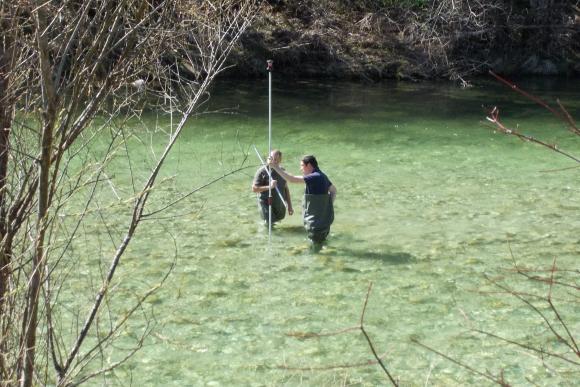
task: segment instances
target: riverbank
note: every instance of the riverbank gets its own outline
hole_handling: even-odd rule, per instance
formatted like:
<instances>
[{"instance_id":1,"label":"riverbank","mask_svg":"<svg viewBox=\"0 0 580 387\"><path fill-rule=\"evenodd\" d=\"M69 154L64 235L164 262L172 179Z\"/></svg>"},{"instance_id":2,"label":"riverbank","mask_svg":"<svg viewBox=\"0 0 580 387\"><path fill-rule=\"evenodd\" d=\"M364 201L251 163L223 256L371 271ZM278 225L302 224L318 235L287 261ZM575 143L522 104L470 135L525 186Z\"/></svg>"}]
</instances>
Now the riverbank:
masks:
<instances>
[{"instance_id":1,"label":"riverbank","mask_svg":"<svg viewBox=\"0 0 580 387\"><path fill-rule=\"evenodd\" d=\"M342 1L270 1L253 27L241 40L241 48L232 55L231 62L236 64L228 73L230 77L262 77L265 59L273 58L278 72L288 77L337 79L364 79L368 80L395 79L403 80L448 79L462 82L465 77L486 73L489 69L503 74L565 76L574 77L580 75L580 10L567 2L556 2L549 7L545 1L537 1L532 5L509 8L484 3L467 5L457 4L453 7L444 0L431 1L369 1L350 2L347 7Z\"/></svg>"}]
</instances>

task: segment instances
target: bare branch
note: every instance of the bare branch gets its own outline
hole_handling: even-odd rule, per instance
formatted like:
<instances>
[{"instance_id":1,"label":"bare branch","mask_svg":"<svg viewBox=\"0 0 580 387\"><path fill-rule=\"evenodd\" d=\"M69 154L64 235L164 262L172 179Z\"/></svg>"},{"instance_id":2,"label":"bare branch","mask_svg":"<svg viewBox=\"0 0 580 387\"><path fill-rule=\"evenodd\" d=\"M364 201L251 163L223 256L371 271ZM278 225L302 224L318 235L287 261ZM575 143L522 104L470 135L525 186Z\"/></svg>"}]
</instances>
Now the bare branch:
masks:
<instances>
[{"instance_id":1,"label":"bare branch","mask_svg":"<svg viewBox=\"0 0 580 387\"><path fill-rule=\"evenodd\" d=\"M364 317L368 301L372 287L372 282L370 282L369 285L362 312L361 313L360 325L360 329L365 337L372 352L375 358L394 386L398 386L397 382L394 379L378 355L371 340L366 331L364 327Z\"/></svg>"},{"instance_id":2,"label":"bare branch","mask_svg":"<svg viewBox=\"0 0 580 387\"><path fill-rule=\"evenodd\" d=\"M499 377L493 375L487 372L481 372L470 366L443 353L420 342L412 337L411 341L416 344L442 357L463 368L473 373L481 376L495 383L505 387L509 387L511 385L505 381L503 377L503 372L501 372Z\"/></svg>"},{"instance_id":3,"label":"bare branch","mask_svg":"<svg viewBox=\"0 0 580 387\"><path fill-rule=\"evenodd\" d=\"M507 128L499 119L499 110L496 106L488 113L487 120L495 125L496 128L501 132L508 135L512 135L522 140L538 144L567 157L573 160L578 163L580 163L580 159L579 159L567 152L560 150L557 146L553 144L549 144L543 141L527 135L521 133L514 129Z\"/></svg>"},{"instance_id":4,"label":"bare branch","mask_svg":"<svg viewBox=\"0 0 580 387\"><path fill-rule=\"evenodd\" d=\"M286 335L302 339L316 338L340 335L352 331L360 330L365 338L376 361L369 361L362 363L351 364L333 365L318 367L300 367L278 366L277 368L292 370L312 371L319 370L326 370L358 367L379 364L393 385L398 387L398 384L387 369L382 359L385 355L380 356L378 355L370 338L364 327L364 318L368 301L372 287L372 282L370 282L368 290L365 299L358 326L347 328L332 332L323 333L301 332L291 332Z\"/></svg>"}]
</instances>

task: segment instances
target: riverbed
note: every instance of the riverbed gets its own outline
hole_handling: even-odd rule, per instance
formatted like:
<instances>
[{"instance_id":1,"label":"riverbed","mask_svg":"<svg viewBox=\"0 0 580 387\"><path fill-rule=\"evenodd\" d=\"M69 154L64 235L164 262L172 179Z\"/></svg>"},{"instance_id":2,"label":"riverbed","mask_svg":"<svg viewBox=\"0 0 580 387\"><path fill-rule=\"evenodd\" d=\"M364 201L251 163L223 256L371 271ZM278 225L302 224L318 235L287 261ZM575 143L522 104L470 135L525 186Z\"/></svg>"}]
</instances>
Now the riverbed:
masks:
<instances>
[{"instance_id":1,"label":"riverbed","mask_svg":"<svg viewBox=\"0 0 580 387\"><path fill-rule=\"evenodd\" d=\"M268 80L260 81L217 84L205 113L191 120L167 164L147 211L152 212L185 196L213 179L218 181L184 198L142 224L116 278L116 290L122 299L110 307L118 313L134 304L138 295L155 285L171 270L165 284L147 300L114 349L110 350L104 363L121 359L146 328L150 329L142 349L113 373L93 381L94 385L259 386L363 386L390 385L389 378L376 363L368 342L358 328L366 300L364 327L388 371L404 386L444 386L493 385L491 381L416 343L422 343L480 372L503 376L512 385L572 386L579 368L559 360L542 361L541 355L474 330L481 330L528 345L563 351L537 311L496 285L544 297L550 289L513 272L514 261L528 268L550 269L556 259L558 267L578 271L580 208L578 169L573 161L540 146L496 132L485 120L487 109L497 105L506 124L580 155L580 141L548 112L491 80L477 80L467 90L448 83L394 83L365 84L338 82L273 81L272 146L282 150L284 168L297 175L301 156L312 153L338 190L334 223L327 243L320 252L311 252L301 221L300 205L303 186L289 185L296 213L275 226L271 238L260 220L251 182L259 163L253 145L266 155L268 146ZM552 102L557 96L577 119L580 111L579 81L523 80L521 86ZM557 287L552 290L570 330L578 336L580 311L570 291ZM144 156L133 156L133 173L140 174L164 133L141 132L135 137L153 144ZM120 193L129 193L129 171L122 156L109 167ZM167 117L150 112L143 119L145 123L167 125ZM554 320L544 301L534 299L534 305ZM90 232L105 237L108 231L95 224ZM113 193L103 191L103 201L115 199ZM83 245L94 252L100 248L90 242Z\"/></svg>"}]
</instances>

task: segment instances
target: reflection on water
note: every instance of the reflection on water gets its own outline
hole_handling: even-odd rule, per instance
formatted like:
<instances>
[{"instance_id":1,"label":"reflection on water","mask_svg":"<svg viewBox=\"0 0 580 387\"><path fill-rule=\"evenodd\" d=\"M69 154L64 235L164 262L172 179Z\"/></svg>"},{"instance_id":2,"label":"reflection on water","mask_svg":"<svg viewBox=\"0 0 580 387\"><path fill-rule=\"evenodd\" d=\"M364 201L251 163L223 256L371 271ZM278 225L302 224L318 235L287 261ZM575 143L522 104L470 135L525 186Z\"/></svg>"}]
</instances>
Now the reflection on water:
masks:
<instances>
[{"instance_id":1,"label":"reflection on water","mask_svg":"<svg viewBox=\"0 0 580 387\"><path fill-rule=\"evenodd\" d=\"M566 385L566 374L543 367L541 359L484 336L468 333L471 326L521 340L550 340L537 315L513 298L495 293L485 278L487 274L514 283L506 269L510 267L510 251L529 267L550 266L555 254L563 268L577 266L580 197L576 169L552 174L539 171L571 166L568 161L538 147L496 134L480 125L485 116L481 105L500 105L505 119L572 150L579 148L559 124L527 102L490 83L477 83L473 89L460 90L445 84L330 84L306 82L295 85L277 84L274 90L273 145L283 151L286 170L298 174L300 156L312 152L337 188L336 219L327 242L319 252L311 250L298 212L275 227L269 245L267 228L260 222L254 195L249 191L254 168L239 172L191 196L170 209L163 219L145 224L118 274L130 295L155 283L172 262L174 243L177 250L177 265L167 284L147 303L149 322L155 321L154 333L138 355L116 372L111 384L169 385L354 385L369 386L389 384L378 367L331 368L340 364L357 364L373 358L361 334L336 335L313 340L298 340L287 332L328 332L358 325L369 281L374 283L364 322L391 371L405 385L481 385L486 381L413 344L410 339L419 340L482 371L502 372L515 385L526 385L526 377L544 385ZM211 108L239 106L238 114L205 116L192 122L163 172L172 177L160 185L153 207L158 208L186 192L243 165L256 164L251 145L267 149L267 84L253 83L214 90ZM559 90L572 113L580 111L577 82ZM576 318L569 325L578 332L577 310L563 305L562 313ZM299 208L302 187L291 184L294 207ZM292 367L329 367L325 372L292 371ZM137 320L127 338L134 336L145 323ZM124 169L121 162L114 176L122 182Z\"/></svg>"}]
</instances>

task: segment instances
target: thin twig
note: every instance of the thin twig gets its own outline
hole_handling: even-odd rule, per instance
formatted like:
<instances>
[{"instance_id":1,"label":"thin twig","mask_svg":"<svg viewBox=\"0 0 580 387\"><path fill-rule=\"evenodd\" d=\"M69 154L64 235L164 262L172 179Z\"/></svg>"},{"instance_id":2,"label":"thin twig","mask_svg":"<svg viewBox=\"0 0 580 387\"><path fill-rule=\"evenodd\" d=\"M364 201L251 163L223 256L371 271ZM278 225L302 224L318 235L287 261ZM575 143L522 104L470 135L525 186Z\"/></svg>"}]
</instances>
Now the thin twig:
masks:
<instances>
[{"instance_id":1,"label":"thin twig","mask_svg":"<svg viewBox=\"0 0 580 387\"><path fill-rule=\"evenodd\" d=\"M324 333L306 332L292 331L285 334L289 337L294 337L300 339L309 339L314 338L327 337L339 335L360 329L360 326L355 326L353 327L347 328L336 331Z\"/></svg>"},{"instance_id":2,"label":"thin twig","mask_svg":"<svg viewBox=\"0 0 580 387\"><path fill-rule=\"evenodd\" d=\"M360 324L360 328L367 341L372 352L374 356L378 363L389 378L391 382L394 386L398 386L398 384L392 376L378 355L371 340L364 327L364 317L370 294L372 287L372 282L370 282L363 308L361 315Z\"/></svg>"},{"instance_id":3,"label":"thin twig","mask_svg":"<svg viewBox=\"0 0 580 387\"><path fill-rule=\"evenodd\" d=\"M575 365L580 367L580 362L575 361L571 360L560 354L555 353L551 352L528 345L506 338L500 336L493 333L478 329L474 328L472 331L480 333L485 335L517 346L543 355L547 355L551 357L557 358L564 361Z\"/></svg>"},{"instance_id":4,"label":"thin twig","mask_svg":"<svg viewBox=\"0 0 580 387\"><path fill-rule=\"evenodd\" d=\"M464 368L473 373L481 376L502 386L510 386L502 378L498 378L493 375L479 371L472 367L443 353L422 343L415 339L411 337L411 341L416 344L442 357L463 368Z\"/></svg>"},{"instance_id":5,"label":"thin twig","mask_svg":"<svg viewBox=\"0 0 580 387\"><path fill-rule=\"evenodd\" d=\"M553 114L559 119L565 118L556 110L547 104L546 102L539 98L521 89L515 84L498 75L492 71L488 73L502 83L506 85L512 90L520 94L534 102L543 107L549 111Z\"/></svg>"},{"instance_id":6,"label":"thin twig","mask_svg":"<svg viewBox=\"0 0 580 387\"><path fill-rule=\"evenodd\" d=\"M339 369L343 369L356 368L375 365L379 362L375 360L369 360L365 362L334 365L323 366L313 367L315 366L305 367L293 367L289 366L281 365L276 366L275 368L279 369L295 371L323 371ZM386 356L386 353L381 356L382 357Z\"/></svg>"},{"instance_id":7,"label":"thin twig","mask_svg":"<svg viewBox=\"0 0 580 387\"><path fill-rule=\"evenodd\" d=\"M580 159L579 159L567 152L560 150L556 145L547 143L534 137L521 133L515 129L508 128L500 121L499 116L499 109L495 106L489 113L486 119L494 124L499 131L505 134L510 135L517 137L521 140L538 144L573 160L578 163L580 163Z\"/></svg>"}]
</instances>

